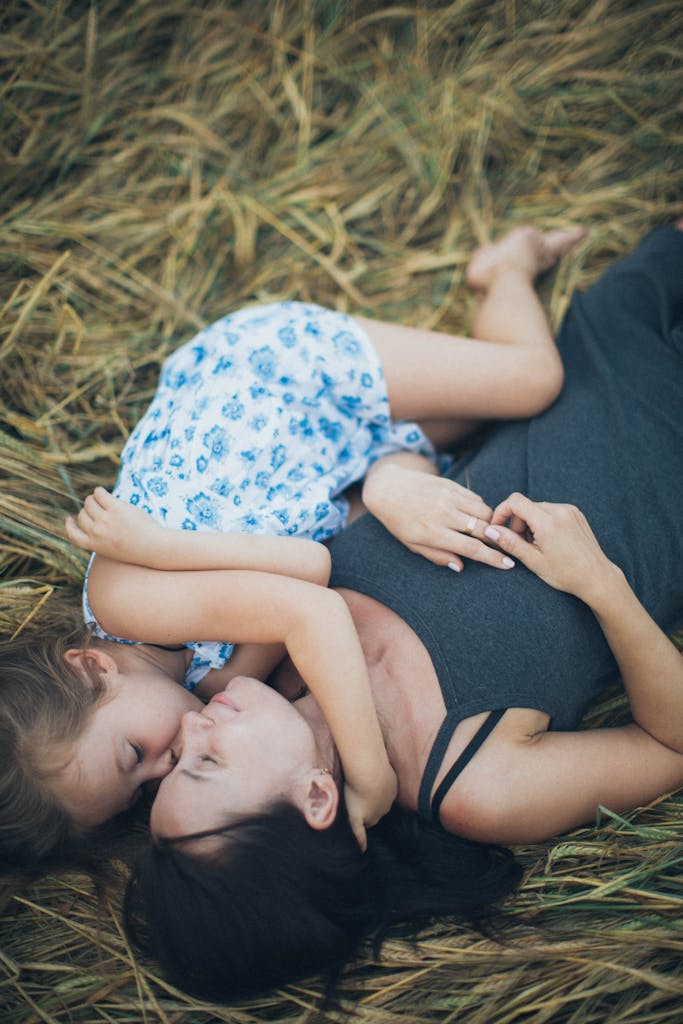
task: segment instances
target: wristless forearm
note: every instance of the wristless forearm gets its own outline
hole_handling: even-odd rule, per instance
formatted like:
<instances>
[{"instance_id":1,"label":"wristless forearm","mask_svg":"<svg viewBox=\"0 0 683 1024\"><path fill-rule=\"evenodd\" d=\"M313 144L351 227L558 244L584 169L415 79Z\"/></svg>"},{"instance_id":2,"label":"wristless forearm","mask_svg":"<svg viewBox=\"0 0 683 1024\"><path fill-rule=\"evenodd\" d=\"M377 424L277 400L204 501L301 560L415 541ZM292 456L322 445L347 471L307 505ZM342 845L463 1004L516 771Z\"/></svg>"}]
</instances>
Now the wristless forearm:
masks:
<instances>
[{"instance_id":1,"label":"wristless forearm","mask_svg":"<svg viewBox=\"0 0 683 1024\"><path fill-rule=\"evenodd\" d=\"M169 570L242 569L275 573L326 585L329 578L329 553L325 547L313 541L248 534L161 529L150 552L150 567Z\"/></svg>"},{"instance_id":2,"label":"wristless forearm","mask_svg":"<svg viewBox=\"0 0 683 1024\"><path fill-rule=\"evenodd\" d=\"M670 640L649 615L631 589L623 573L615 573L609 585L604 588L593 609L617 662L635 721L656 739L673 749L683 752L683 659Z\"/></svg>"},{"instance_id":3,"label":"wristless forearm","mask_svg":"<svg viewBox=\"0 0 683 1024\"><path fill-rule=\"evenodd\" d=\"M372 696L367 668L358 636L348 609L340 596L332 591L321 591L314 608L304 615L295 640L290 638L287 643L288 651L299 672L318 702L333 736L348 782L361 789L388 760Z\"/></svg>"}]
</instances>

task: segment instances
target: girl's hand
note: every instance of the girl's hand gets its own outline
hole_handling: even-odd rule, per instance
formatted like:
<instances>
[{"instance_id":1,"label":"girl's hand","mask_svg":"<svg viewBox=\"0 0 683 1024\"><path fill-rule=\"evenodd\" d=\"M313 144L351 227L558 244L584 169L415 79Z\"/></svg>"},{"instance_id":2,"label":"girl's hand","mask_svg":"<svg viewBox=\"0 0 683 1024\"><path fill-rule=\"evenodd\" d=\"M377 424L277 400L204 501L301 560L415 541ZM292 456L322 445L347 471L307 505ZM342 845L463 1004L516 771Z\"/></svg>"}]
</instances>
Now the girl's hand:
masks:
<instances>
[{"instance_id":1,"label":"girl's hand","mask_svg":"<svg viewBox=\"0 0 683 1024\"><path fill-rule=\"evenodd\" d=\"M459 572L463 569L463 557L502 569L511 568L505 555L486 543L485 529L493 512L480 496L451 480L388 460L376 463L369 472L363 490L363 499L366 506L394 536L412 551L441 566L447 566Z\"/></svg>"},{"instance_id":2,"label":"girl's hand","mask_svg":"<svg viewBox=\"0 0 683 1024\"><path fill-rule=\"evenodd\" d=\"M68 539L76 546L96 553L115 561L150 566L155 565L159 558L163 561L163 547L168 531L157 523L144 511L116 498L102 487L98 487L85 500L81 510L76 518L68 517L65 522L65 528ZM154 556L157 551L160 558Z\"/></svg>"},{"instance_id":3,"label":"girl's hand","mask_svg":"<svg viewBox=\"0 0 683 1024\"><path fill-rule=\"evenodd\" d=\"M547 583L557 589L570 593L591 604L593 596L606 578L612 578L615 568L603 552L585 517L577 507L571 505L532 501L520 493L513 493L495 509L490 525L485 531L489 539L498 544L500 548L514 558L518 559ZM502 525L509 520L509 528Z\"/></svg>"},{"instance_id":4,"label":"girl's hand","mask_svg":"<svg viewBox=\"0 0 683 1024\"><path fill-rule=\"evenodd\" d=\"M77 519L67 518L65 526L68 539L77 546L94 552L116 562L168 571L185 570L205 571L234 569L283 575L324 586L328 585L331 565L329 552L325 546L312 540L235 532L185 530L162 525L141 509L114 497L99 486L85 501Z\"/></svg>"},{"instance_id":5,"label":"girl's hand","mask_svg":"<svg viewBox=\"0 0 683 1024\"><path fill-rule=\"evenodd\" d=\"M344 788L345 804L351 828L361 849L365 851L367 847L366 828L376 824L390 809L397 795L397 778L387 759L384 769L373 776L373 786L355 789L346 781Z\"/></svg>"}]
</instances>

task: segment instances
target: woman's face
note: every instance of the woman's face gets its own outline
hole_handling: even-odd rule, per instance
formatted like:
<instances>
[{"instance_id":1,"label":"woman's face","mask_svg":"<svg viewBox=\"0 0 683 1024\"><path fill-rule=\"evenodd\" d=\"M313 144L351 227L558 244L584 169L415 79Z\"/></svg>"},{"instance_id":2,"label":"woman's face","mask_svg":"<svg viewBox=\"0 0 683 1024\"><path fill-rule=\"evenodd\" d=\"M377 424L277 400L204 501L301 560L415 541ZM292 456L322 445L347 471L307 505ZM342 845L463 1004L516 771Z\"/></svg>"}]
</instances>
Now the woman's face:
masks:
<instances>
[{"instance_id":1,"label":"woman's face","mask_svg":"<svg viewBox=\"0 0 683 1024\"><path fill-rule=\"evenodd\" d=\"M183 716L180 731L172 746L177 765L161 782L152 810L151 826L154 836L170 838L222 827L233 820L263 810L280 796L299 806L312 772L319 771L320 760L314 735L308 723L295 707L274 690L255 679L241 676L233 679L222 693L216 694L200 713L192 710Z\"/></svg>"}]
</instances>

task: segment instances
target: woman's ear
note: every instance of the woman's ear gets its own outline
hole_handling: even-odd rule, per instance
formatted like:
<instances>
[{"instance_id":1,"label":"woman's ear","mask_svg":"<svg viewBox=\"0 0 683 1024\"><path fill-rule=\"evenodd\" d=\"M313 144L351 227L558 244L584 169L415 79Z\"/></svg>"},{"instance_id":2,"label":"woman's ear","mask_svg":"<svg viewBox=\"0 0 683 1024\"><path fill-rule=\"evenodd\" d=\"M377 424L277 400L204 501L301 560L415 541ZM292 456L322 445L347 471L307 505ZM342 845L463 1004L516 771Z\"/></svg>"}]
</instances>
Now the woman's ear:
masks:
<instances>
[{"instance_id":1,"label":"woman's ear","mask_svg":"<svg viewBox=\"0 0 683 1024\"><path fill-rule=\"evenodd\" d=\"M303 814L309 826L314 829L321 830L329 828L336 819L339 801L339 793L337 785L331 773L317 769L308 781L307 789L303 801Z\"/></svg>"}]
</instances>

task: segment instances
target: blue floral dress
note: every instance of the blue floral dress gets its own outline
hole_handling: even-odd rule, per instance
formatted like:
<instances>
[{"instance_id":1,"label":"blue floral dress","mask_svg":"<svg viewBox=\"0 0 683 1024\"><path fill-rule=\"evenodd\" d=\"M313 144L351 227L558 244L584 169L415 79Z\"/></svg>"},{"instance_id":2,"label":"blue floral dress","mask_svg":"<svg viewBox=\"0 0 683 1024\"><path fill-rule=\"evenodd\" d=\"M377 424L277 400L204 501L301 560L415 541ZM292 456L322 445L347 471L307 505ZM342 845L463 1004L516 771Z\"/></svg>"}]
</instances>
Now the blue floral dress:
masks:
<instances>
[{"instance_id":1,"label":"blue floral dress","mask_svg":"<svg viewBox=\"0 0 683 1024\"><path fill-rule=\"evenodd\" d=\"M360 326L344 314L306 303L284 302L240 310L208 326L165 361L156 395L124 447L116 496L139 507L170 528L288 535L325 541L343 528L349 508L341 492L364 476L370 465L381 455L407 449L434 458L431 443L415 423L392 422L382 368L373 347ZM221 667L232 653L232 643L191 643L194 652L185 682L192 687L211 669ZM88 604L86 579L84 606L86 618L99 636L108 637L97 624Z\"/></svg>"}]
</instances>

